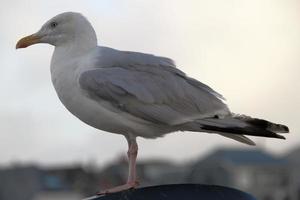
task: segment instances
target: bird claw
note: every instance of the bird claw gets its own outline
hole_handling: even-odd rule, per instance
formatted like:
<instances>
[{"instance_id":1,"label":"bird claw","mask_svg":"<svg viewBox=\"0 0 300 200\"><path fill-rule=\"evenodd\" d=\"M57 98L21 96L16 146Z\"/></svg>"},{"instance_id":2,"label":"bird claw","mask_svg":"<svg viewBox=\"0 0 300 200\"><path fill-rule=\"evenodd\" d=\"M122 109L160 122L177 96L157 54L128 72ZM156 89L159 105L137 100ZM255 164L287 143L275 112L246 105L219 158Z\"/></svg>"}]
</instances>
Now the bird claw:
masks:
<instances>
[{"instance_id":1,"label":"bird claw","mask_svg":"<svg viewBox=\"0 0 300 200\"><path fill-rule=\"evenodd\" d=\"M97 195L104 195L108 194L115 193L127 190L134 189L139 186L139 182L138 181L134 181L132 182L127 182L126 184L122 185L112 188L98 192Z\"/></svg>"}]
</instances>

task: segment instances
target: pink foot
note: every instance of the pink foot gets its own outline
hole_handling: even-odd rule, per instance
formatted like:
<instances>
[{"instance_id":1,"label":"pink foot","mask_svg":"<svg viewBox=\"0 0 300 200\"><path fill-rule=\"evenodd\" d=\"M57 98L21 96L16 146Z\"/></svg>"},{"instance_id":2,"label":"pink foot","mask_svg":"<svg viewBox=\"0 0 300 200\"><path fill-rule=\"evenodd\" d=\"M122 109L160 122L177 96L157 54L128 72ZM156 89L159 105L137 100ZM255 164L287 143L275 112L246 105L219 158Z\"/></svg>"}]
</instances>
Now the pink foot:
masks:
<instances>
[{"instance_id":1,"label":"pink foot","mask_svg":"<svg viewBox=\"0 0 300 200\"><path fill-rule=\"evenodd\" d=\"M109 189L102 191L101 190L98 194L97 192L97 195L103 195L113 193L115 193L127 190L136 188L139 184L138 181L133 181L135 182L127 182L126 184L119 186Z\"/></svg>"}]
</instances>

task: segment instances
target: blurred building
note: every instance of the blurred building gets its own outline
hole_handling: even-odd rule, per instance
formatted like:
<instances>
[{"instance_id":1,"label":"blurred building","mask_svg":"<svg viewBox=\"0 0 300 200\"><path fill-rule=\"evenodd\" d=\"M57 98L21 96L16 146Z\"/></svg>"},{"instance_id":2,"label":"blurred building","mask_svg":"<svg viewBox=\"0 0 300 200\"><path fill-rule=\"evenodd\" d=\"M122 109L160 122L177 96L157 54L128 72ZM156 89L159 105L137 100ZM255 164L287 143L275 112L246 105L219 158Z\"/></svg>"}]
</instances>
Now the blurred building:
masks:
<instances>
[{"instance_id":1,"label":"blurred building","mask_svg":"<svg viewBox=\"0 0 300 200\"><path fill-rule=\"evenodd\" d=\"M54 169L48 169L31 166L17 166L0 170L0 200L51 200L53 199L58 200L62 199L63 200L79 200L86 195L95 194L97 190L97 174L84 169L80 167L66 167Z\"/></svg>"},{"instance_id":2,"label":"blurred building","mask_svg":"<svg viewBox=\"0 0 300 200\"><path fill-rule=\"evenodd\" d=\"M284 200L291 199L290 194L291 183L290 180L290 166L287 160L283 158L276 158L260 150L242 150L234 149L228 150L219 150L196 162L187 178L188 178L188 182L227 186L237 188L252 194L260 200Z\"/></svg>"},{"instance_id":3,"label":"blurred building","mask_svg":"<svg viewBox=\"0 0 300 200\"><path fill-rule=\"evenodd\" d=\"M300 200L300 162L300 148L299 148L297 149L296 149L287 154L286 159L289 161L290 165L291 183L292 186L290 191L293 200Z\"/></svg>"},{"instance_id":4,"label":"blurred building","mask_svg":"<svg viewBox=\"0 0 300 200\"><path fill-rule=\"evenodd\" d=\"M300 174L298 170L300 166L300 149L291 152L286 156L282 158L275 157L265 152L258 150L222 149L211 153L198 161L179 165L165 160L150 160L140 161L137 168L141 186L146 186L164 184L189 183L219 185L237 188L252 194L259 200L300 200ZM0 200L78 200L84 197L94 195L97 191L124 183L127 177L127 159L122 157L101 169L80 166L48 168L33 166L17 166L6 168L0 168Z\"/></svg>"},{"instance_id":5,"label":"blurred building","mask_svg":"<svg viewBox=\"0 0 300 200\"><path fill-rule=\"evenodd\" d=\"M0 199L3 200L9 200L7 199L14 200L32 200L36 194L40 191L41 187L40 181L41 171L36 167L30 166L26 166L28 167L14 167L0 170Z\"/></svg>"}]
</instances>

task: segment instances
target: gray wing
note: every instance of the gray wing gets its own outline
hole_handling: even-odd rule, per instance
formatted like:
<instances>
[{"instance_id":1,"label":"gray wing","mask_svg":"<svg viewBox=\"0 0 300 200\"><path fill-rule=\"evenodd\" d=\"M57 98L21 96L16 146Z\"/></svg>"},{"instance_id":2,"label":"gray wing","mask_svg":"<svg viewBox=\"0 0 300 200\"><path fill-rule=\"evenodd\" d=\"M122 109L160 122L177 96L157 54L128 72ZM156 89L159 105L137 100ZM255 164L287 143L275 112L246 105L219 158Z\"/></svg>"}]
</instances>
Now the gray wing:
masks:
<instances>
[{"instance_id":1,"label":"gray wing","mask_svg":"<svg viewBox=\"0 0 300 200\"><path fill-rule=\"evenodd\" d=\"M130 62L130 64L124 62L124 66L118 66L99 68L83 72L79 78L79 83L81 88L86 91L89 96L95 100L99 99L108 101L116 108L139 118L152 122L172 125L176 125L207 117L211 117L217 115L225 115L229 113L227 106L223 102L220 95L204 84L188 77L181 71L171 66L167 65L156 64L151 65L151 62L141 64L137 62ZM164 58L157 57L159 60Z\"/></svg>"}]
</instances>

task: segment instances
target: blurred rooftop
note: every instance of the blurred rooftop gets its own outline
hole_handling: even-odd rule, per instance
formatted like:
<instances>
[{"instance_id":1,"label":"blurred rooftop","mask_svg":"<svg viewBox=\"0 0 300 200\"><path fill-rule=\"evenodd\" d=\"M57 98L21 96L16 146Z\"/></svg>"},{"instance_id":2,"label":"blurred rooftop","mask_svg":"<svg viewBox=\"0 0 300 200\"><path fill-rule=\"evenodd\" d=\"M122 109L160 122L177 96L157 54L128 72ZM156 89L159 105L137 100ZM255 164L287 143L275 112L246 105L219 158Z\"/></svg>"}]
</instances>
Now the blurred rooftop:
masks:
<instances>
[{"instance_id":1,"label":"blurred rooftop","mask_svg":"<svg viewBox=\"0 0 300 200\"><path fill-rule=\"evenodd\" d=\"M177 164L166 160L145 160L138 162L138 174L141 182L141 186L147 186L163 184L186 183L194 183L227 186L236 188L253 194L257 199L264 200L300 200L300 174L298 170L299 166L299 148L281 157L276 157L268 153L261 150L225 149L220 149L210 153L204 157L193 162ZM121 157L100 169L94 167L72 166L41 167L33 165L21 166L23 165L17 165L0 169L0 200L51 200L66 199L79 200L86 196L94 195L99 189L111 187L122 183L126 180L127 174L127 160L123 157Z\"/></svg>"}]
</instances>

